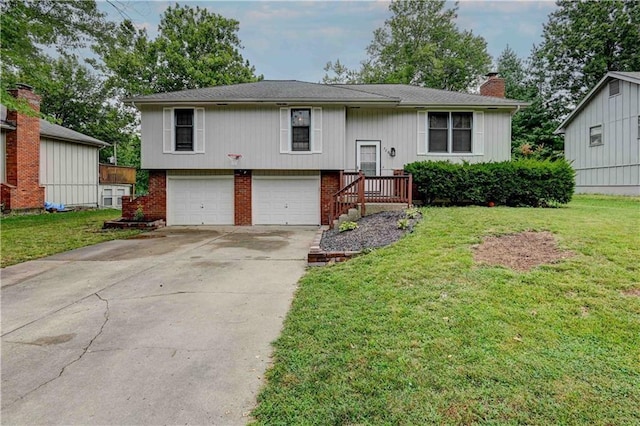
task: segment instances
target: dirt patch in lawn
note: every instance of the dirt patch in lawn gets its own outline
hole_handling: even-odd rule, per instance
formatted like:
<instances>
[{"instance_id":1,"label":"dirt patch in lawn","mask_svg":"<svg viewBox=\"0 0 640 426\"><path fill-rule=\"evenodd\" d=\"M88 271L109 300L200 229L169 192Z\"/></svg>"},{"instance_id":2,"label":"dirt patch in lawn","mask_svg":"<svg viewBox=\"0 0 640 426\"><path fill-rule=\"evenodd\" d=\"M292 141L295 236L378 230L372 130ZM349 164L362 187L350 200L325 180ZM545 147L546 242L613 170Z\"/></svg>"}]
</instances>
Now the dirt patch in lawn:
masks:
<instances>
[{"instance_id":1,"label":"dirt patch in lawn","mask_svg":"<svg viewBox=\"0 0 640 426\"><path fill-rule=\"evenodd\" d=\"M625 295L629 296L633 296L640 297L640 288L634 288L621 292Z\"/></svg>"},{"instance_id":2,"label":"dirt patch in lawn","mask_svg":"<svg viewBox=\"0 0 640 426\"><path fill-rule=\"evenodd\" d=\"M560 250L552 233L548 232L534 232L528 231L522 233L488 237L479 245L475 247L474 258L476 262L507 267L519 271L527 271L536 266L554 263L572 256L573 252Z\"/></svg>"}]
</instances>

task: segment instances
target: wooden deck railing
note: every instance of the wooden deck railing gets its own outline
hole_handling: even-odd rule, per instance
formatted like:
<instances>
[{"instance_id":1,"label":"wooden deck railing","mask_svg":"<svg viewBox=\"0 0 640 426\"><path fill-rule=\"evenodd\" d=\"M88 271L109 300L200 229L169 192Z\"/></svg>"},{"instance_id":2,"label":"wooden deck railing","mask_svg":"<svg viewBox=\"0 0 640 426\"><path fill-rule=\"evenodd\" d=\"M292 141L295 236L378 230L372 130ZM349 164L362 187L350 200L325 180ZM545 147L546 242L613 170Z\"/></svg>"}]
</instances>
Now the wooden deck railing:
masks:
<instances>
[{"instance_id":1,"label":"wooden deck railing","mask_svg":"<svg viewBox=\"0 0 640 426\"><path fill-rule=\"evenodd\" d=\"M349 183L333 195L331 199L330 215L329 220L329 226L333 228L333 221L343 214L347 213L349 209L354 208L361 207L361 214L364 214L365 205L364 204L364 174L360 173L353 179L350 179L350 183ZM343 183L343 174L341 171L340 182Z\"/></svg>"},{"instance_id":2,"label":"wooden deck railing","mask_svg":"<svg viewBox=\"0 0 640 426\"><path fill-rule=\"evenodd\" d=\"M361 215L365 215L366 203L405 203L410 206L413 202L412 197L412 175L378 176L366 176L361 172L340 172L340 181L342 189L335 193L332 198L330 212L329 225L333 228L333 221L343 214L347 213L349 209L360 207L361 211Z\"/></svg>"}]
</instances>

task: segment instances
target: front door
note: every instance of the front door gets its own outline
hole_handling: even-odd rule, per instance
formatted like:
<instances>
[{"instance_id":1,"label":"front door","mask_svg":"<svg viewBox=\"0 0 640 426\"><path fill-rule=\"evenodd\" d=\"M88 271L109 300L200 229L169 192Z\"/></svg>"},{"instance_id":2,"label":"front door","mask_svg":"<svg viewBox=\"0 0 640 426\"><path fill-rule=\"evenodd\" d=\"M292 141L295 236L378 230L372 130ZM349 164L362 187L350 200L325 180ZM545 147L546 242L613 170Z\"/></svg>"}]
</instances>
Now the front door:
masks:
<instances>
[{"instance_id":1,"label":"front door","mask_svg":"<svg viewBox=\"0 0 640 426\"><path fill-rule=\"evenodd\" d=\"M356 153L356 169L363 172L365 176L380 176L380 141L356 141L357 152Z\"/></svg>"}]
</instances>

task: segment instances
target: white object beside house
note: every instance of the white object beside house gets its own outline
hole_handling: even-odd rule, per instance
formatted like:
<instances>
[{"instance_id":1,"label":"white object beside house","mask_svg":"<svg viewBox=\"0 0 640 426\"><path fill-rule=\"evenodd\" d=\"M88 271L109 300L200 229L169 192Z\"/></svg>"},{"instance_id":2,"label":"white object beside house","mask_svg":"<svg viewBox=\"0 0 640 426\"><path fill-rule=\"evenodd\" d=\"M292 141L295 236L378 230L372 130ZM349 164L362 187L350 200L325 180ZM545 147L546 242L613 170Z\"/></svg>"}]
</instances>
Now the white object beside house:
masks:
<instances>
[{"instance_id":1,"label":"white object beside house","mask_svg":"<svg viewBox=\"0 0 640 426\"><path fill-rule=\"evenodd\" d=\"M504 98L504 81L492 75L484 85L492 90L484 94L497 94L503 97L476 95L397 84L383 85L330 85L293 81L267 81L190 90L136 97L129 100L141 111L142 168L150 170L150 199L139 199L151 217L166 219L169 225L216 224L327 224L327 210L331 195L340 188L339 172L358 170L369 176L392 176L408 163L423 160L443 160L477 162L510 160L511 154L511 116L527 103Z\"/></svg>"},{"instance_id":2,"label":"white object beside house","mask_svg":"<svg viewBox=\"0 0 640 426\"><path fill-rule=\"evenodd\" d=\"M640 72L608 72L567 117L555 132L564 134L565 144L565 156L576 172L576 193L595 193L640 196Z\"/></svg>"}]
</instances>

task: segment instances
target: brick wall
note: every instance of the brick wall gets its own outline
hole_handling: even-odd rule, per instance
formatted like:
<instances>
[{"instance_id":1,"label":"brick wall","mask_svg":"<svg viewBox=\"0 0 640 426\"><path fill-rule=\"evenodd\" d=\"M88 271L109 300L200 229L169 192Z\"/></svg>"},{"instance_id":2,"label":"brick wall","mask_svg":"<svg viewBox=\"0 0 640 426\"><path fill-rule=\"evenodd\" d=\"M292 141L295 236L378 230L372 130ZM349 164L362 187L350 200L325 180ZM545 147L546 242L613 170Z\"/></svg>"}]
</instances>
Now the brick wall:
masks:
<instances>
[{"instance_id":1,"label":"brick wall","mask_svg":"<svg viewBox=\"0 0 640 426\"><path fill-rule=\"evenodd\" d=\"M138 206L141 206L144 212L145 220L157 220L161 219L166 221L166 213L167 187L166 170L151 170L149 173L149 191L148 195L137 197L123 197L122 202L122 217L126 219L133 219Z\"/></svg>"},{"instance_id":2,"label":"brick wall","mask_svg":"<svg viewBox=\"0 0 640 426\"><path fill-rule=\"evenodd\" d=\"M332 197L340 188L340 176L338 171L321 171L321 224L328 225L329 221L330 209Z\"/></svg>"},{"instance_id":3,"label":"brick wall","mask_svg":"<svg viewBox=\"0 0 640 426\"><path fill-rule=\"evenodd\" d=\"M6 184L0 193L2 198L1 202L5 204L5 210L16 210L42 209L44 204L44 187L40 186L39 172L40 152L40 128L39 115L41 97L34 93L31 88L21 87L8 91L13 97L25 99L36 114L31 116L13 111L8 111L7 120L15 123L16 129L6 133Z\"/></svg>"},{"instance_id":4,"label":"brick wall","mask_svg":"<svg viewBox=\"0 0 640 426\"><path fill-rule=\"evenodd\" d=\"M252 175L250 170L236 170L234 174L234 221L235 225L246 226L252 225Z\"/></svg>"},{"instance_id":5,"label":"brick wall","mask_svg":"<svg viewBox=\"0 0 640 426\"><path fill-rule=\"evenodd\" d=\"M503 78L499 78L496 73L491 73L487 75L488 80L483 83L480 88L480 94L484 96L489 96L496 97L505 98L505 81Z\"/></svg>"}]
</instances>

